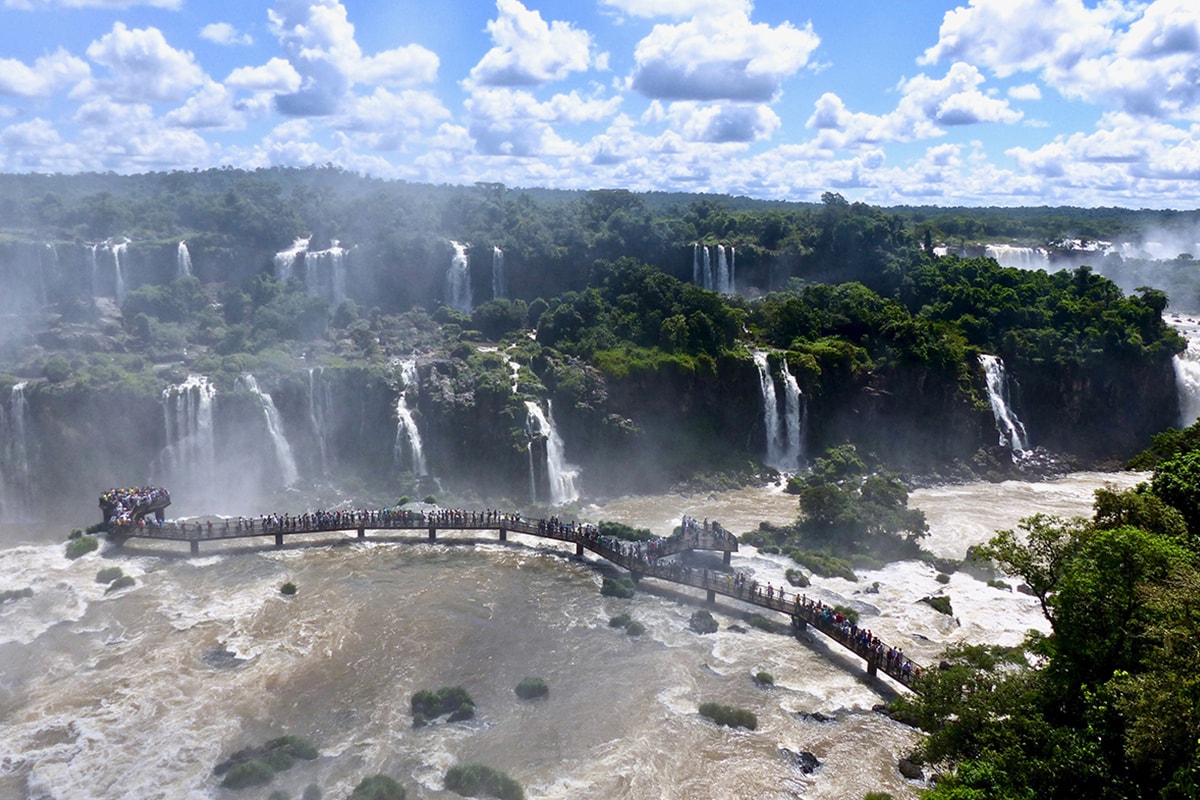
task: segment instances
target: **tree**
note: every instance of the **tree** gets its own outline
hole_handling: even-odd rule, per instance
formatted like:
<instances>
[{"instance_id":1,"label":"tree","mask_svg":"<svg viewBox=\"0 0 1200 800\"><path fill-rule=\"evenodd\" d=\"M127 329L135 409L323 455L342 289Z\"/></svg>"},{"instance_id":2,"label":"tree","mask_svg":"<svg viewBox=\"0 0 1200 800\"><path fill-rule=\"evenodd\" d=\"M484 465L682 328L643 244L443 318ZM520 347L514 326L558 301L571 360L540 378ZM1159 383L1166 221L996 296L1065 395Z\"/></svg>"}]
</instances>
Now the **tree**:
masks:
<instances>
[{"instance_id":1,"label":"tree","mask_svg":"<svg viewBox=\"0 0 1200 800\"><path fill-rule=\"evenodd\" d=\"M1090 528L1082 518L1067 520L1039 514L1021 521L1019 527L1025 534L1020 536L1012 530L999 531L985 546L978 549L980 557L992 559L1008 574L1020 577L1039 601L1044 616L1053 624L1055 620L1049 601L1050 595L1055 592L1071 560L1077 555L1090 533Z\"/></svg>"},{"instance_id":2,"label":"tree","mask_svg":"<svg viewBox=\"0 0 1200 800\"><path fill-rule=\"evenodd\" d=\"M1155 469L1151 484L1152 491L1165 502L1179 511L1182 515L1192 536L1200 538L1200 450L1189 450L1159 463Z\"/></svg>"}]
</instances>

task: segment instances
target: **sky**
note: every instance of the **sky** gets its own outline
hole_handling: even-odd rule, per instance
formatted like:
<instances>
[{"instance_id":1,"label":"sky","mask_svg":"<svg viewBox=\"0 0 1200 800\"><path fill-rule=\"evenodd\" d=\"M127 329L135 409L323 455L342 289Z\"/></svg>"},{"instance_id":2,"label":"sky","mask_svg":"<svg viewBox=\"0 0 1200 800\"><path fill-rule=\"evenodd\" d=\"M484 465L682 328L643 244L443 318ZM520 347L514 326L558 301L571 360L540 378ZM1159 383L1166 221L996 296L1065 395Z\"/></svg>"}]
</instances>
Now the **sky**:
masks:
<instances>
[{"instance_id":1,"label":"sky","mask_svg":"<svg viewBox=\"0 0 1200 800\"><path fill-rule=\"evenodd\" d=\"M1200 0L463 0L0 0L0 173L140 172L332 164L353 172L414 182L701 192L815 202L826 192L877 205L1058 205L1193 209L1200 194Z\"/></svg>"}]
</instances>

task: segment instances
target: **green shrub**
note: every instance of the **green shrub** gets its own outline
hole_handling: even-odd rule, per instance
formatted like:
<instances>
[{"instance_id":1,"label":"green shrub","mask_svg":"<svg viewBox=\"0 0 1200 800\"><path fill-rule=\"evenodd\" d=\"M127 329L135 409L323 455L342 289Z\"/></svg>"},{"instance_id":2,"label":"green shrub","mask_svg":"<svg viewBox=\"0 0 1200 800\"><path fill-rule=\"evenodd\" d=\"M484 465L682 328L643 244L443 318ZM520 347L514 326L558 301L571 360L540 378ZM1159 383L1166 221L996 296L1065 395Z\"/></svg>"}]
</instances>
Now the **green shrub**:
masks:
<instances>
[{"instance_id":1,"label":"green shrub","mask_svg":"<svg viewBox=\"0 0 1200 800\"><path fill-rule=\"evenodd\" d=\"M794 587L803 588L810 586L810 582L808 578L804 573L797 569L790 568L785 571L785 577L789 584Z\"/></svg>"},{"instance_id":2,"label":"green shrub","mask_svg":"<svg viewBox=\"0 0 1200 800\"><path fill-rule=\"evenodd\" d=\"M896 800L892 794L885 792L870 792L865 795L864 800Z\"/></svg>"},{"instance_id":3,"label":"green shrub","mask_svg":"<svg viewBox=\"0 0 1200 800\"><path fill-rule=\"evenodd\" d=\"M611 627L618 627L625 628L631 621L631 617L628 613L623 613L610 618L608 625Z\"/></svg>"},{"instance_id":4,"label":"green shrub","mask_svg":"<svg viewBox=\"0 0 1200 800\"><path fill-rule=\"evenodd\" d=\"M774 686L774 680L773 675L764 671L759 671L753 676L754 680L759 686Z\"/></svg>"},{"instance_id":5,"label":"green shrub","mask_svg":"<svg viewBox=\"0 0 1200 800\"><path fill-rule=\"evenodd\" d=\"M405 800L406 794L402 786L395 780L385 775L378 774L362 780L353 790L348 800Z\"/></svg>"},{"instance_id":6,"label":"green shrub","mask_svg":"<svg viewBox=\"0 0 1200 800\"><path fill-rule=\"evenodd\" d=\"M821 551L804 551L797 548L791 548L787 554L797 563L807 568L814 573L826 577L840 577L850 581L857 581L857 577L850 562Z\"/></svg>"},{"instance_id":7,"label":"green shrub","mask_svg":"<svg viewBox=\"0 0 1200 800\"><path fill-rule=\"evenodd\" d=\"M413 502L413 498L407 495L398 498L396 505L399 506L404 506L412 502Z\"/></svg>"},{"instance_id":8,"label":"green shrub","mask_svg":"<svg viewBox=\"0 0 1200 800\"><path fill-rule=\"evenodd\" d=\"M631 620L626 626L626 634L629 636L640 636L645 632L645 628L643 624L635 620Z\"/></svg>"},{"instance_id":9,"label":"green shrub","mask_svg":"<svg viewBox=\"0 0 1200 800\"><path fill-rule=\"evenodd\" d=\"M1011 591L1011 586L1003 580L997 579L992 579L987 581L987 585L992 588L998 589L1006 591Z\"/></svg>"},{"instance_id":10,"label":"green shrub","mask_svg":"<svg viewBox=\"0 0 1200 800\"><path fill-rule=\"evenodd\" d=\"M515 692L521 699L532 699L548 696L548 686L544 679L536 677L526 677L519 682L515 688Z\"/></svg>"},{"instance_id":11,"label":"green shrub","mask_svg":"<svg viewBox=\"0 0 1200 800\"><path fill-rule=\"evenodd\" d=\"M449 714L449 721L462 721L473 717L475 708L473 700L462 686L442 687L436 691L422 690L414 694L411 700L411 707L414 717L414 725L432 719Z\"/></svg>"},{"instance_id":12,"label":"green shrub","mask_svg":"<svg viewBox=\"0 0 1200 800\"><path fill-rule=\"evenodd\" d=\"M944 585L949 583L951 579L949 575L944 573L937 573L936 578L937 582Z\"/></svg>"},{"instance_id":13,"label":"green shrub","mask_svg":"<svg viewBox=\"0 0 1200 800\"><path fill-rule=\"evenodd\" d=\"M741 727L751 730L755 730L757 726L756 716L750 711L730 706L723 705L713 702L707 702L700 705L699 710L701 715L712 720L718 724L731 727Z\"/></svg>"},{"instance_id":14,"label":"green shrub","mask_svg":"<svg viewBox=\"0 0 1200 800\"><path fill-rule=\"evenodd\" d=\"M655 534L647 528L636 528L622 523L609 521L602 521L597 525L600 534L628 541L647 541L655 538Z\"/></svg>"},{"instance_id":15,"label":"green shrub","mask_svg":"<svg viewBox=\"0 0 1200 800\"><path fill-rule=\"evenodd\" d=\"M748 613L742 617L746 622L757 629L772 633L776 632L778 628L777 624L760 614L754 613Z\"/></svg>"},{"instance_id":16,"label":"green shrub","mask_svg":"<svg viewBox=\"0 0 1200 800\"><path fill-rule=\"evenodd\" d=\"M66 555L71 560L77 559L89 552L96 550L100 546L97 537L84 535L67 542Z\"/></svg>"},{"instance_id":17,"label":"green shrub","mask_svg":"<svg viewBox=\"0 0 1200 800\"><path fill-rule=\"evenodd\" d=\"M472 797L483 795L498 798L502 800L524 800L525 795L521 785L504 773L484 765L472 763L453 767L447 771L444 781L445 788L463 796Z\"/></svg>"},{"instance_id":18,"label":"green shrub","mask_svg":"<svg viewBox=\"0 0 1200 800\"><path fill-rule=\"evenodd\" d=\"M284 595L291 596L296 594L298 590L296 584L290 581L288 581L281 585L280 592Z\"/></svg>"},{"instance_id":19,"label":"green shrub","mask_svg":"<svg viewBox=\"0 0 1200 800\"><path fill-rule=\"evenodd\" d=\"M98 571L95 580L98 583L106 584L110 583L124 576L121 567L107 567Z\"/></svg>"},{"instance_id":20,"label":"green shrub","mask_svg":"<svg viewBox=\"0 0 1200 800\"><path fill-rule=\"evenodd\" d=\"M950 598L947 596L936 596L934 597L923 598L923 600L940 613L949 616L953 616L953 613Z\"/></svg>"},{"instance_id":21,"label":"green shrub","mask_svg":"<svg viewBox=\"0 0 1200 800\"><path fill-rule=\"evenodd\" d=\"M128 587L134 586L136 582L134 578L131 576L122 575L122 576L113 581L105 590L105 595Z\"/></svg>"},{"instance_id":22,"label":"green shrub","mask_svg":"<svg viewBox=\"0 0 1200 800\"><path fill-rule=\"evenodd\" d=\"M605 596L616 597L625 599L632 598L635 593L635 586L632 580L626 577L615 578L604 577L602 581L601 594Z\"/></svg>"},{"instance_id":23,"label":"green shrub","mask_svg":"<svg viewBox=\"0 0 1200 800\"><path fill-rule=\"evenodd\" d=\"M273 778L276 771L262 759L253 758L234 764L227 772L222 782L223 787L233 789L240 789L268 784Z\"/></svg>"},{"instance_id":24,"label":"green shrub","mask_svg":"<svg viewBox=\"0 0 1200 800\"><path fill-rule=\"evenodd\" d=\"M835 614L840 613L852 624L857 625L859 620L859 616L858 611L847 606L841 605L835 605L832 610L833 610Z\"/></svg>"},{"instance_id":25,"label":"green shrub","mask_svg":"<svg viewBox=\"0 0 1200 800\"><path fill-rule=\"evenodd\" d=\"M430 494L425 496L424 501L427 504L432 504L430 505L436 504L437 500L435 495Z\"/></svg>"},{"instance_id":26,"label":"green shrub","mask_svg":"<svg viewBox=\"0 0 1200 800\"><path fill-rule=\"evenodd\" d=\"M68 537L68 540L74 540L78 539L84 535L84 529L76 528L71 531Z\"/></svg>"}]
</instances>

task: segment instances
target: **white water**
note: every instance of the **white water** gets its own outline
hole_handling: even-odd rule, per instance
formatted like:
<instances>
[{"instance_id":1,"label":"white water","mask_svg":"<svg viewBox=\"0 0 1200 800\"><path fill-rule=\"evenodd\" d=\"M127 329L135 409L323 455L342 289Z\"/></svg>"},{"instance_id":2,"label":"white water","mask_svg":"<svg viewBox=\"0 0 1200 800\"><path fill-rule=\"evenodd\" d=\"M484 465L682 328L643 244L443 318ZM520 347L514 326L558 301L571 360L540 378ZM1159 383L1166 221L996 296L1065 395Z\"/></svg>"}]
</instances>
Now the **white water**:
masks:
<instances>
[{"instance_id":1,"label":"white water","mask_svg":"<svg viewBox=\"0 0 1200 800\"><path fill-rule=\"evenodd\" d=\"M1012 267L1025 270L1051 270L1048 250L1042 248L1018 247L1009 245L986 245L985 250L985 255L996 260L1001 267Z\"/></svg>"},{"instance_id":2,"label":"white water","mask_svg":"<svg viewBox=\"0 0 1200 800\"><path fill-rule=\"evenodd\" d=\"M309 419L318 445L319 467L323 475L329 475L328 439L333 403L331 386L323 377L324 367L309 368L308 395L308 403Z\"/></svg>"},{"instance_id":3,"label":"white water","mask_svg":"<svg viewBox=\"0 0 1200 800\"><path fill-rule=\"evenodd\" d=\"M467 245L452 240L454 252L446 274L446 303L456 310L467 314L471 313L473 306Z\"/></svg>"},{"instance_id":4,"label":"white water","mask_svg":"<svg viewBox=\"0 0 1200 800\"><path fill-rule=\"evenodd\" d=\"M725 245L713 245L711 252L708 246L695 243L693 247L693 283L703 288L723 294L731 294L735 292L735 253L732 245L727 251Z\"/></svg>"},{"instance_id":5,"label":"white water","mask_svg":"<svg viewBox=\"0 0 1200 800\"><path fill-rule=\"evenodd\" d=\"M508 289L507 276L505 272L504 255L503 250L497 246L493 246L492 275L492 283L493 299L506 298L508 295Z\"/></svg>"},{"instance_id":6,"label":"white water","mask_svg":"<svg viewBox=\"0 0 1200 800\"><path fill-rule=\"evenodd\" d=\"M177 250L177 266L176 277L178 278L192 275L192 267L190 255L186 242L187 241L181 240L178 245Z\"/></svg>"},{"instance_id":7,"label":"white water","mask_svg":"<svg viewBox=\"0 0 1200 800\"><path fill-rule=\"evenodd\" d=\"M276 253L274 257L275 276L278 281L286 283L293 278L296 261L308 248L311 237L297 237L294 241L292 247L287 250Z\"/></svg>"},{"instance_id":8,"label":"white water","mask_svg":"<svg viewBox=\"0 0 1200 800\"><path fill-rule=\"evenodd\" d=\"M1180 412L1178 423L1181 428L1191 426L1200 416L1200 343L1200 325L1194 318L1177 315L1168 315L1165 320L1188 339L1188 348L1174 357L1173 361Z\"/></svg>"},{"instance_id":9,"label":"white water","mask_svg":"<svg viewBox=\"0 0 1200 800\"><path fill-rule=\"evenodd\" d=\"M7 520L15 520L27 514L32 506L32 472L29 453L29 435L28 404L24 393L28 383L23 381L12 386L7 410L0 404L0 434L4 435L0 443L0 514Z\"/></svg>"},{"instance_id":10,"label":"white water","mask_svg":"<svg viewBox=\"0 0 1200 800\"><path fill-rule=\"evenodd\" d=\"M766 445L765 463L782 472L794 473L802 466L806 418L805 407L797 381L784 364L783 371L785 392L784 409L780 409L774 378L771 372L767 352L755 351L753 358L759 372Z\"/></svg>"},{"instance_id":11,"label":"white water","mask_svg":"<svg viewBox=\"0 0 1200 800\"><path fill-rule=\"evenodd\" d=\"M345 249L340 246L339 240L332 239L330 248L325 250L305 252L305 282L307 292L313 296L326 296L331 300L331 304L334 309L346 299L346 282Z\"/></svg>"},{"instance_id":12,"label":"white water","mask_svg":"<svg viewBox=\"0 0 1200 800\"><path fill-rule=\"evenodd\" d=\"M790 371L785 358L781 363L785 392L785 409L786 447L782 460L784 471L795 472L801 468L806 460L807 408L806 403L796 378Z\"/></svg>"},{"instance_id":13,"label":"white water","mask_svg":"<svg viewBox=\"0 0 1200 800\"><path fill-rule=\"evenodd\" d=\"M122 257L127 249L128 239L123 242L111 245L111 250L114 264L115 286L115 292L118 306L123 305L127 296L123 272Z\"/></svg>"},{"instance_id":14,"label":"white water","mask_svg":"<svg viewBox=\"0 0 1200 800\"><path fill-rule=\"evenodd\" d=\"M212 501L210 488L216 475L217 464L215 447L214 404L216 389L205 376L191 375L182 383L165 389L162 394L167 445L160 457L162 484L171 488L177 496Z\"/></svg>"},{"instance_id":15,"label":"white water","mask_svg":"<svg viewBox=\"0 0 1200 800\"><path fill-rule=\"evenodd\" d=\"M291 447L284 433L282 421L270 395L260 390L253 375L247 373L240 378L246 389L257 397L262 408L268 433L274 453L279 472L284 486L290 486L298 480L299 475Z\"/></svg>"},{"instance_id":16,"label":"white water","mask_svg":"<svg viewBox=\"0 0 1200 800\"><path fill-rule=\"evenodd\" d=\"M546 471L550 495L550 504L556 506L575 501L580 497L577 483L579 468L566 463L564 442L554 426L551 403L547 400L547 412L543 413L540 407L535 401L527 400L525 404L528 410L527 427L531 439L544 438L546 443ZM531 454L531 494L533 502L539 501Z\"/></svg>"},{"instance_id":17,"label":"white water","mask_svg":"<svg viewBox=\"0 0 1200 800\"><path fill-rule=\"evenodd\" d=\"M100 245L92 244L89 247L89 271L90 277L91 295L93 299L100 296L100 292L98 270L98 257L97 252Z\"/></svg>"},{"instance_id":18,"label":"white water","mask_svg":"<svg viewBox=\"0 0 1200 800\"><path fill-rule=\"evenodd\" d=\"M411 471L418 476L427 476L428 472L422 441L418 427L410 409L407 405L407 392L410 388L415 391L418 387L418 376L415 360L407 360L402 363L402 385L396 404L397 425L394 448L394 460L397 468L401 468L406 462ZM405 445L409 458L405 460Z\"/></svg>"},{"instance_id":19,"label":"white water","mask_svg":"<svg viewBox=\"0 0 1200 800\"><path fill-rule=\"evenodd\" d=\"M979 354L979 360L985 371L987 389L999 436L999 445L1010 447L1016 454L1029 450L1029 445L1025 427L1011 406L1009 396L1008 377L1001 359L995 355Z\"/></svg>"}]
</instances>

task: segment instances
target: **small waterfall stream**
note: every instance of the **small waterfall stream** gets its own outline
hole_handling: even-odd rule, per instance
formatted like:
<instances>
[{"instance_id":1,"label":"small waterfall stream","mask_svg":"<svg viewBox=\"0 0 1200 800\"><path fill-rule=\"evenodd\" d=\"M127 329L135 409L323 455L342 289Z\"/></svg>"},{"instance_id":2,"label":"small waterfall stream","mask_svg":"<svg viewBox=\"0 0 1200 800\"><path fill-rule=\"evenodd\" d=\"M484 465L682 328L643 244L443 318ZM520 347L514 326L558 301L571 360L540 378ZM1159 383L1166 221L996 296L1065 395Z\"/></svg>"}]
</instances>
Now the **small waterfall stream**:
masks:
<instances>
[{"instance_id":1,"label":"small waterfall stream","mask_svg":"<svg viewBox=\"0 0 1200 800\"><path fill-rule=\"evenodd\" d=\"M765 462L781 472L794 473L800 469L804 456L806 420L806 405L797 381L783 360L782 371L784 382L784 403L781 409L767 353L763 351L755 351L752 356L759 372L765 434L767 449Z\"/></svg>"},{"instance_id":2,"label":"small waterfall stream","mask_svg":"<svg viewBox=\"0 0 1200 800\"><path fill-rule=\"evenodd\" d=\"M492 281L493 299L507 298L508 293L507 277L505 272L504 257L503 250L496 245L493 249L492 274Z\"/></svg>"},{"instance_id":3,"label":"small waterfall stream","mask_svg":"<svg viewBox=\"0 0 1200 800\"><path fill-rule=\"evenodd\" d=\"M177 264L176 277L179 278L192 275L192 265L189 251L185 240L181 240L178 245L177 250Z\"/></svg>"},{"instance_id":4,"label":"small waterfall stream","mask_svg":"<svg viewBox=\"0 0 1200 800\"><path fill-rule=\"evenodd\" d=\"M162 473L161 482L178 489L181 496L191 495L204 496L216 473L215 437L213 410L216 389L205 376L190 375L183 383L169 387L162 392L166 438L167 444L160 456L158 472Z\"/></svg>"},{"instance_id":5,"label":"small waterfall stream","mask_svg":"<svg viewBox=\"0 0 1200 800\"><path fill-rule=\"evenodd\" d=\"M28 403L25 397L27 382L21 381L12 387L7 411L0 404L0 487L0 514L9 519L27 514L31 510L33 495L32 472L30 458Z\"/></svg>"},{"instance_id":6,"label":"small waterfall stream","mask_svg":"<svg viewBox=\"0 0 1200 800\"><path fill-rule=\"evenodd\" d=\"M1178 425L1182 428L1190 427L1200 416L1200 344L1196 344L1200 336L1200 326L1194 319L1170 314L1165 320L1189 341L1187 349L1173 357L1173 364L1180 415Z\"/></svg>"},{"instance_id":7,"label":"small waterfall stream","mask_svg":"<svg viewBox=\"0 0 1200 800\"><path fill-rule=\"evenodd\" d=\"M418 387L419 381L415 360L407 360L401 363L402 386L396 404L397 425L394 448L394 461L398 469L402 469L406 463L413 474L423 477L428 475L428 471L421 436L415 420L407 404L407 393L410 388L415 391Z\"/></svg>"},{"instance_id":8,"label":"small waterfall stream","mask_svg":"<svg viewBox=\"0 0 1200 800\"><path fill-rule=\"evenodd\" d=\"M735 267L735 250L733 246L717 245L708 246L696 243L693 246L693 283L705 289L723 294L732 294L736 290Z\"/></svg>"},{"instance_id":9,"label":"small waterfall stream","mask_svg":"<svg viewBox=\"0 0 1200 800\"><path fill-rule=\"evenodd\" d=\"M276 253L273 260L276 279L283 283L289 282L294 274L296 262L308 248L311 237L297 237L293 242L292 247L287 250Z\"/></svg>"},{"instance_id":10,"label":"small waterfall stream","mask_svg":"<svg viewBox=\"0 0 1200 800\"><path fill-rule=\"evenodd\" d=\"M468 254L467 249L468 245L454 241L450 242L455 251L446 274L446 302L454 309L466 314L470 314L473 306Z\"/></svg>"},{"instance_id":11,"label":"small waterfall stream","mask_svg":"<svg viewBox=\"0 0 1200 800\"><path fill-rule=\"evenodd\" d=\"M322 475L329 475L328 440L333 403L331 385L323 378L324 367L315 367L308 370L308 404L309 418L318 447L319 467Z\"/></svg>"},{"instance_id":12,"label":"small waterfall stream","mask_svg":"<svg viewBox=\"0 0 1200 800\"><path fill-rule=\"evenodd\" d=\"M1029 449L1028 437L1024 426L1011 405L1009 397L1009 379L1002 360L997 356L986 354L979 354L979 360L984 369L989 399L992 408L999 437L999 445L1010 447L1015 453L1023 453Z\"/></svg>"},{"instance_id":13,"label":"small waterfall stream","mask_svg":"<svg viewBox=\"0 0 1200 800\"><path fill-rule=\"evenodd\" d=\"M292 449L285 435L281 418L270 395L260 390L254 376L248 373L240 378L241 383L249 392L257 397L263 411L268 433L284 487L290 486L298 480L299 475Z\"/></svg>"},{"instance_id":14,"label":"small waterfall stream","mask_svg":"<svg viewBox=\"0 0 1200 800\"><path fill-rule=\"evenodd\" d=\"M123 305L127 295L123 272L122 257L125 253L128 245L128 239L120 243L111 245L111 252L113 257L115 281L115 293L118 306Z\"/></svg>"},{"instance_id":15,"label":"small waterfall stream","mask_svg":"<svg viewBox=\"0 0 1200 800\"><path fill-rule=\"evenodd\" d=\"M528 399L525 403L528 412L527 423L527 431L531 441L544 438L546 447L546 472L550 495L549 500L552 505L557 506L577 500L579 496L577 485L579 470L566 462L564 444L554 425L551 402L547 400L547 410L544 414L537 402ZM533 449L531 445L530 454L531 497L533 502L538 502L536 474L533 462Z\"/></svg>"}]
</instances>

